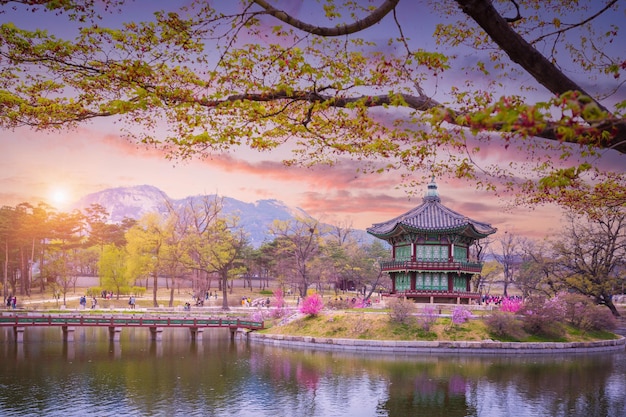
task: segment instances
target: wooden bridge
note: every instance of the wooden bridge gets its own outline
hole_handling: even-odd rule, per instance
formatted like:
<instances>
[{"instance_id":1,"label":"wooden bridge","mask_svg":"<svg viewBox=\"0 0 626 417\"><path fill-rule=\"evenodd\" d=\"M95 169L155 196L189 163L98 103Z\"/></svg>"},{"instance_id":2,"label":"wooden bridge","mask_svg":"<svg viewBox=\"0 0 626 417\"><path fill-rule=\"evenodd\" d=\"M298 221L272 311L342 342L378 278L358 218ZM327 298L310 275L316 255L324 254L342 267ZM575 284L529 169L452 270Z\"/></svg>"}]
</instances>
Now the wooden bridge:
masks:
<instances>
[{"instance_id":1,"label":"wooden bridge","mask_svg":"<svg viewBox=\"0 0 626 417\"><path fill-rule=\"evenodd\" d=\"M23 342L23 335L26 327L45 327L56 326L62 328L64 341L73 341L75 327L108 327L111 341L118 341L122 328L135 327L141 327L148 328L151 333L152 340L161 340L163 328L189 328L192 339L197 341L205 328L228 328L231 332L232 339L238 330L259 330L264 328L264 322L227 318L195 318L171 316L170 317L132 316L73 315L62 314L28 315L13 314L0 316L0 327L14 327L17 342Z\"/></svg>"}]
</instances>

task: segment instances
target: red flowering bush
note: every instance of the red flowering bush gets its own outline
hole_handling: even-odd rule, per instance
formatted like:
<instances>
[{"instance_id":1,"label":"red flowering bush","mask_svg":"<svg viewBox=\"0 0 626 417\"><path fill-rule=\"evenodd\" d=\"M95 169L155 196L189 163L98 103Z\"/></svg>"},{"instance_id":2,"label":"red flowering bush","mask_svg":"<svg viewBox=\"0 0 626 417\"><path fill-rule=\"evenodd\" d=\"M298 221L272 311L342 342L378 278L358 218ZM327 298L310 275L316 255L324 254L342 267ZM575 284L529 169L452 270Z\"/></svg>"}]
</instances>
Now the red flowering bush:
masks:
<instances>
[{"instance_id":1,"label":"red flowering bush","mask_svg":"<svg viewBox=\"0 0 626 417\"><path fill-rule=\"evenodd\" d=\"M324 305L322 297L318 294L311 294L303 299L299 311L304 314L310 316L314 316L318 315L321 311L323 309Z\"/></svg>"},{"instance_id":2,"label":"red flowering bush","mask_svg":"<svg viewBox=\"0 0 626 417\"><path fill-rule=\"evenodd\" d=\"M283 289L277 289L273 291L274 303L274 305L278 307L282 307L286 305L286 303L284 299L284 294L282 290Z\"/></svg>"}]
</instances>

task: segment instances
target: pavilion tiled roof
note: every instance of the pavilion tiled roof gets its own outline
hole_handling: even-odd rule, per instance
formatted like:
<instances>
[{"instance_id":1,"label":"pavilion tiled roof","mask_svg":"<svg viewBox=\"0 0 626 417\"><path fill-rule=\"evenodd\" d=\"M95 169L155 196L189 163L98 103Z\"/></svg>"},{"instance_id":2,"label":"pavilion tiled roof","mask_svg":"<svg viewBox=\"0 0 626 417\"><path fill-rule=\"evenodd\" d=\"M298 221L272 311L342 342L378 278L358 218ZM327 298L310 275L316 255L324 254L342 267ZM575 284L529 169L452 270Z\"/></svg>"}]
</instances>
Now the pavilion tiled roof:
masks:
<instances>
[{"instance_id":1,"label":"pavilion tiled roof","mask_svg":"<svg viewBox=\"0 0 626 417\"><path fill-rule=\"evenodd\" d=\"M368 228L366 232L383 239L406 232L428 233L428 232L451 233L468 236L476 239L485 237L497 231L489 224L471 219L448 208L442 204L437 191L437 187L433 180L428 186L428 190L423 199L423 203L411 210L395 218L382 223L377 223Z\"/></svg>"}]
</instances>

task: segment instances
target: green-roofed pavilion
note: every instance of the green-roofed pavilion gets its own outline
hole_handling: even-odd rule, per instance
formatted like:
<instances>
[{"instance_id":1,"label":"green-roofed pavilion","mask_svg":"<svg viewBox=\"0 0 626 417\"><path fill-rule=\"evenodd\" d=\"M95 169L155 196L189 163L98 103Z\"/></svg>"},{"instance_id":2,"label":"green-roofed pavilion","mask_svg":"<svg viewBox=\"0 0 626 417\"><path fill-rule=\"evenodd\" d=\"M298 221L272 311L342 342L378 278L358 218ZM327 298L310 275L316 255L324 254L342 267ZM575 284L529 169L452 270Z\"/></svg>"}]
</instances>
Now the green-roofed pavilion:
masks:
<instances>
[{"instance_id":1,"label":"green-roofed pavilion","mask_svg":"<svg viewBox=\"0 0 626 417\"><path fill-rule=\"evenodd\" d=\"M482 264L472 254L471 248L477 241L497 232L490 224L471 219L443 205L440 198L434 178L428 185L422 204L404 214L390 220L372 225L367 231L374 236L388 242L392 247L392 258L381 262L382 269L389 274L392 284L390 295L412 298L419 302L468 304L472 300L479 300L480 294L472 292L470 284L472 276L481 272Z\"/></svg>"}]
</instances>

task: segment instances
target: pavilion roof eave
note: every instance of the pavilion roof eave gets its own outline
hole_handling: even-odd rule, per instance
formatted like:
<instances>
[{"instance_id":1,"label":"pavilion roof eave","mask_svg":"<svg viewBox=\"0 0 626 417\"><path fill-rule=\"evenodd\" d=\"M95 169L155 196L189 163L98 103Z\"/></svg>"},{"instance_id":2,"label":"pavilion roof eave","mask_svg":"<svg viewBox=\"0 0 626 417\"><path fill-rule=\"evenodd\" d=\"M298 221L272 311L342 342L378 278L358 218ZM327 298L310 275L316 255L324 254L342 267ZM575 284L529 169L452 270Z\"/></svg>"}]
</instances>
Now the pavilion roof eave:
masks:
<instances>
[{"instance_id":1,"label":"pavilion roof eave","mask_svg":"<svg viewBox=\"0 0 626 417\"><path fill-rule=\"evenodd\" d=\"M409 233L428 234L436 233L443 234L455 234L462 235L476 239L481 239L486 237L495 232L495 228L486 233L481 232L475 228L472 224L467 224L456 227L431 229L416 228L405 224L397 223L388 233L376 233L369 230L366 232L380 239L386 240L396 236L398 236Z\"/></svg>"}]
</instances>

